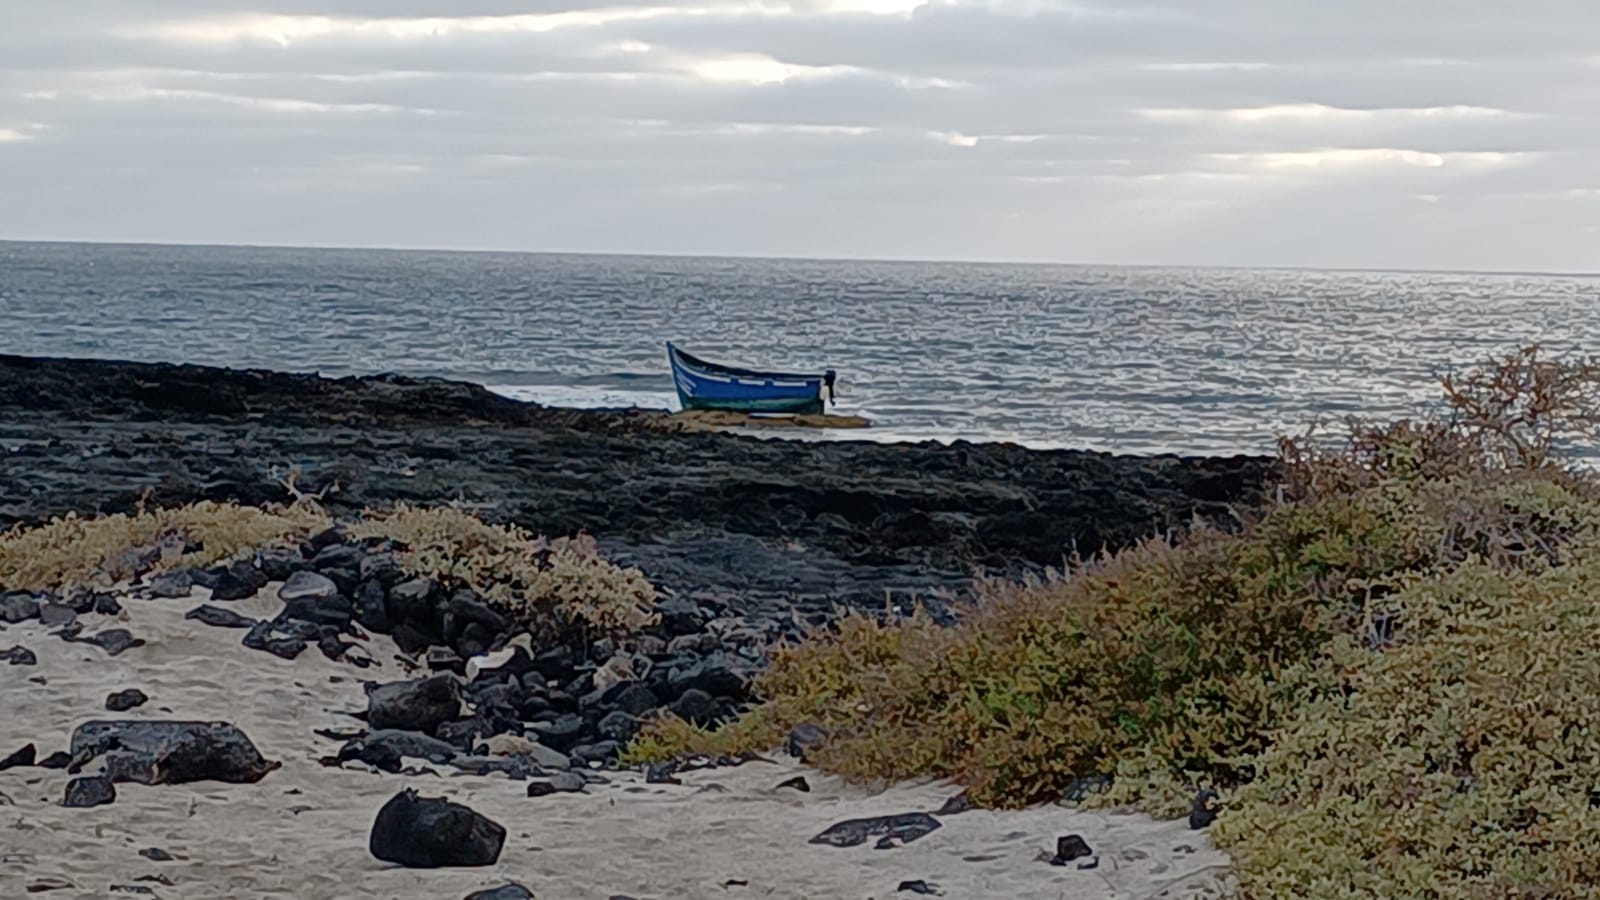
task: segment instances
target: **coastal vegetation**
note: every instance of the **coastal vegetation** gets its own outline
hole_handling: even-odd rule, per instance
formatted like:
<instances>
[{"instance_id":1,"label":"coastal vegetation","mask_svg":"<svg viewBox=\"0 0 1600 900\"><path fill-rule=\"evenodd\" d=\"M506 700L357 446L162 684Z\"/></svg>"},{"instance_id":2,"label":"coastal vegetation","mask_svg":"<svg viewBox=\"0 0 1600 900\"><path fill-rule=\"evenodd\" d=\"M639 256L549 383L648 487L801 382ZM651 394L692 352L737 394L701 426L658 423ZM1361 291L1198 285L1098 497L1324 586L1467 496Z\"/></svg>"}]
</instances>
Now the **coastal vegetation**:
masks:
<instances>
[{"instance_id":1,"label":"coastal vegetation","mask_svg":"<svg viewBox=\"0 0 1600 900\"><path fill-rule=\"evenodd\" d=\"M1243 892L1252 897L1592 896L1600 881L1600 481L1565 456L1578 438L1593 437L1600 408L1600 364L1554 358L1528 346L1443 383L1444 412L1390 425L1354 421L1338 442L1310 433L1280 441L1282 493L1237 534L1198 528L1178 543L1156 540L1023 583L987 582L955 627L937 627L927 615L895 620L853 615L779 651L754 686L764 702L733 724L711 731L668 719L649 727L630 748L633 759L765 749L790 727L814 722L832 736L810 756L824 768L861 780L947 776L967 786L976 803L1007 808L1060 799L1176 814L1204 788L1218 792L1223 810L1212 834L1236 858Z\"/></svg>"}]
</instances>

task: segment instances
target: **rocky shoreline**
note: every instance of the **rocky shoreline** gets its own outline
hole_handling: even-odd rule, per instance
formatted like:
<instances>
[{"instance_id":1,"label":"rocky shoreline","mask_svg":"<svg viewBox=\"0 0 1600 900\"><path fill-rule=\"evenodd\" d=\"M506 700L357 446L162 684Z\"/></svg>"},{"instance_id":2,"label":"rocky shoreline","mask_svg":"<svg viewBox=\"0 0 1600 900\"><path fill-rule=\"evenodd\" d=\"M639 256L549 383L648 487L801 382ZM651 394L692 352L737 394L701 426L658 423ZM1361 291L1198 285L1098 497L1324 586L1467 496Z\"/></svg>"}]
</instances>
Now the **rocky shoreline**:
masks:
<instances>
[{"instance_id":1,"label":"rocky shoreline","mask_svg":"<svg viewBox=\"0 0 1600 900\"><path fill-rule=\"evenodd\" d=\"M967 443L795 442L716 433L674 433L659 412L560 410L506 399L474 385L389 375L335 379L288 373L120 362L0 356L0 528L41 522L54 514L128 512L142 502L168 506L207 498L254 504L289 499L283 481L297 470L300 490L319 492L336 516L395 503L463 502L479 508L485 518L555 535L588 531L615 562L638 567L667 592L730 605L745 614L830 609L837 603L882 608L886 597L900 604L963 592L975 573L1020 574L1204 520L1227 527L1269 489L1274 464L1265 457L1140 457Z\"/></svg>"}]
</instances>

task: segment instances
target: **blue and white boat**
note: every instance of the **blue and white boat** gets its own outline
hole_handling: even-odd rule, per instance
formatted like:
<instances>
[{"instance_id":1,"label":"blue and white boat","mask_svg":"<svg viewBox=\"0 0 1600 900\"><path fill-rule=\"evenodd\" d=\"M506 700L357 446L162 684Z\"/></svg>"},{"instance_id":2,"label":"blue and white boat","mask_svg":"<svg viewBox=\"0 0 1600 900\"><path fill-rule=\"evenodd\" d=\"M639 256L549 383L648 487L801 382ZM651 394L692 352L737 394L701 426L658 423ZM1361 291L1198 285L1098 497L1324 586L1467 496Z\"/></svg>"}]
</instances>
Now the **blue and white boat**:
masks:
<instances>
[{"instance_id":1,"label":"blue and white boat","mask_svg":"<svg viewBox=\"0 0 1600 900\"><path fill-rule=\"evenodd\" d=\"M835 372L831 369L819 374L804 374L764 372L711 363L688 354L668 342L667 349L676 390L683 410L723 410L751 413L821 414L834 398Z\"/></svg>"}]
</instances>

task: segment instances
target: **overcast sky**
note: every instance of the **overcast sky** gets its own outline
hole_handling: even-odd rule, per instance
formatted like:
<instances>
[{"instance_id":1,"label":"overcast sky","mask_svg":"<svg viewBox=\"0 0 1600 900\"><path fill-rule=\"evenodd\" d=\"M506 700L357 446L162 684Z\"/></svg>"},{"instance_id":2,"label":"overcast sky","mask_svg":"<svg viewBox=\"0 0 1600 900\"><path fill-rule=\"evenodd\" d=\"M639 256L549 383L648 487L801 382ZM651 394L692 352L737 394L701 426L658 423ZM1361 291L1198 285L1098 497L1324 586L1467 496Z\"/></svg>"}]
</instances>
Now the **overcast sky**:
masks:
<instances>
[{"instance_id":1,"label":"overcast sky","mask_svg":"<svg viewBox=\"0 0 1600 900\"><path fill-rule=\"evenodd\" d=\"M968 0L0 0L0 238L1202 264L1600 271L1600 3L1589 0Z\"/></svg>"}]
</instances>

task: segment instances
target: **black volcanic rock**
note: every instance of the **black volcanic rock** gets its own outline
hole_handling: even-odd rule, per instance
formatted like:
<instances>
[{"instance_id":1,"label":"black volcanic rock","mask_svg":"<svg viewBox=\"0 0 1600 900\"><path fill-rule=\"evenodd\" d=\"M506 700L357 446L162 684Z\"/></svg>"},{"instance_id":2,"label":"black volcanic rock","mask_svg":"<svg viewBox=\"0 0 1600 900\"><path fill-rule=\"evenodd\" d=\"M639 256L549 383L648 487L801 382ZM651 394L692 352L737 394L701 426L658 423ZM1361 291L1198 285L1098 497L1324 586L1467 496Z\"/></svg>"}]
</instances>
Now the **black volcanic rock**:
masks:
<instances>
[{"instance_id":1,"label":"black volcanic rock","mask_svg":"<svg viewBox=\"0 0 1600 900\"><path fill-rule=\"evenodd\" d=\"M25 592L11 592L4 594L0 594L0 621L14 624L40 617L40 603L32 595Z\"/></svg>"},{"instance_id":2,"label":"black volcanic rock","mask_svg":"<svg viewBox=\"0 0 1600 900\"><path fill-rule=\"evenodd\" d=\"M455 719L460 712L461 698L459 682L453 675L445 673L424 678L377 685L368 689L368 723L375 729L392 729L428 732L445 722Z\"/></svg>"},{"instance_id":3,"label":"black volcanic rock","mask_svg":"<svg viewBox=\"0 0 1600 900\"><path fill-rule=\"evenodd\" d=\"M498 860L507 832L497 823L463 805L440 798L425 798L407 788L389 800L378 812L369 839L369 850L375 858L413 868L427 868L492 865Z\"/></svg>"},{"instance_id":4,"label":"black volcanic rock","mask_svg":"<svg viewBox=\"0 0 1600 900\"><path fill-rule=\"evenodd\" d=\"M71 808L86 808L113 803L116 797L116 790L111 780L102 776L72 778L66 786L63 806Z\"/></svg>"},{"instance_id":5,"label":"black volcanic rock","mask_svg":"<svg viewBox=\"0 0 1600 900\"><path fill-rule=\"evenodd\" d=\"M258 624L257 620L242 616L229 610L208 604L203 604L185 614L186 619L198 621L204 624L217 627L238 628L252 628Z\"/></svg>"},{"instance_id":6,"label":"black volcanic rock","mask_svg":"<svg viewBox=\"0 0 1600 900\"><path fill-rule=\"evenodd\" d=\"M146 784L175 784L202 781L254 783L281 765L264 759L246 735L230 723L151 720L100 720L83 723L71 734L70 757L78 764L104 755L108 773L115 781L133 781Z\"/></svg>"},{"instance_id":7,"label":"black volcanic rock","mask_svg":"<svg viewBox=\"0 0 1600 900\"><path fill-rule=\"evenodd\" d=\"M228 566L214 570L211 599L219 601L241 600L251 597L268 583L267 577L249 561L237 561Z\"/></svg>"},{"instance_id":8,"label":"black volcanic rock","mask_svg":"<svg viewBox=\"0 0 1600 900\"><path fill-rule=\"evenodd\" d=\"M149 699L141 690L134 688L117 692L109 695L105 703L105 708L110 711L117 712L123 712L145 704Z\"/></svg>"},{"instance_id":9,"label":"black volcanic rock","mask_svg":"<svg viewBox=\"0 0 1600 900\"><path fill-rule=\"evenodd\" d=\"M34 765L36 760L36 746L30 742L0 761L0 771L15 767Z\"/></svg>"}]
</instances>

